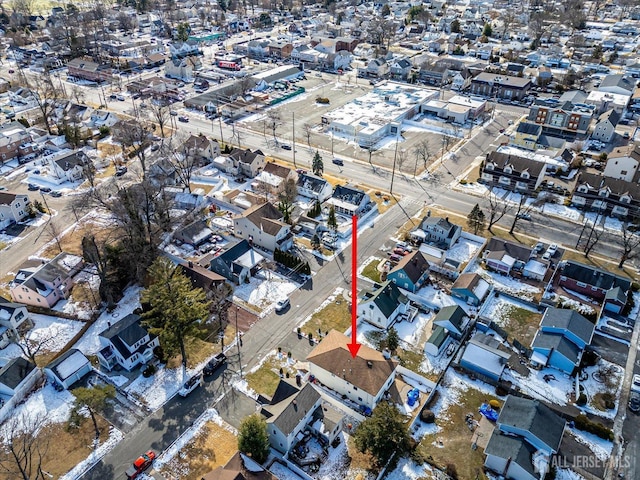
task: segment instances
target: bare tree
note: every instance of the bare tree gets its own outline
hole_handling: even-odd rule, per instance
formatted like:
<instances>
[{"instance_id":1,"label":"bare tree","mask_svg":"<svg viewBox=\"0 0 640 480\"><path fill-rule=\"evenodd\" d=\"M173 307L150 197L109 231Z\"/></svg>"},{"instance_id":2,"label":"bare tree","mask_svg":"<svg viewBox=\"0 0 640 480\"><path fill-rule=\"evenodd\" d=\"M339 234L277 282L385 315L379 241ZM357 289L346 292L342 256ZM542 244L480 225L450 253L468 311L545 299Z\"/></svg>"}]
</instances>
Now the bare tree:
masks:
<instances>
[{"instance_id":1,"label":"bare tree","mask_svg":"<svg viewBox=\"0 0 640 480\"><path fill-rule=\"evenodd\" d=\"M527 201L530 197L522 193L520 195L520 199L516 207L516 211L514 215L511 227L509 231L510 234L514 234L513 233L518 221L522 218L530 214L533 209L542 206L550 200L550 194L544 192L527 204Z\"/></svg>"},{"instance_id":2,"label":"bare tree","mask_svg":"<svg viewBox=\"0 0 640 480\"><path fill-rule=\"evenodd\" d=\"M628 223L624 223L622 227L622 231L621 235L617 237L617 240L622 249L618 267L622 269L626 261L636 258L640 253L640 236L635 233L630 231Z\"/></svg>"},{"instance_id":3,"label":"bare tree","mask_svg":"<svg viewBox=\"0 0 640 480\"><path fill-rule=\"evenodd\" d=\"M399 149L396 156L396 162L397 170L402 173L402 168L406 162L408 158L407 150L405 149Z\"/></svg>"},{"instance_id":4,"label":"bare tree","mask_svg":"<svg viewBox=\"0 0 640 480\"><path fill-rule=\"evenodd\" d=\"M488 204L487 208L489 215L488 227L488 231L492 232L492 226L499 221L510 211L512 207L509 203L502 199L494 192L494 188L491 189L487 198Z\"/></svg>"},{"instance_id":5,"label":"bare tree","mask_svg":"<svg viewBox=\"0 0 640 480\"><path fill-rule=\"evenodd\" d=\"M24 356L34 363L36 363L36 357L40 354L51 350L54 346L56 339L60 332L58 328L53 328L45 335L39 336L32 338L31 330L28 331L21 336L14 342L21 351Z\"/></svg>"},{"instance_id":6,"label":"bare tree","mask_svg":"<svg viewBox=\"0 0 640 480\"><path fill-rule=\"evenodd\" d=\"M175 135L163 146L162 151L165 158L175 172L179 183L191 193L191 180L194 171L199 165L199 158L197 139L189 140L180 135ZM174 172L165 172L169 174Z\"/></svg>"},{"instance_id":7,"label":"bare tree","mask_svg":"<svg viewBox=\"0 0 640 480\"><path fill-rule=\"evenodd\" d=\"M585 245L584 246L584 256L588 257L591 252L595 247L599 243L604 240L607 236L603 227L594 223L592 226L588 236L587 236Z\"/></svg>"},{"instance_id":8,"label":"bare tree","mask_svg":"<svg viewBox=\"0 0 640 480\"><path fill-rule=\"evenodd\" d=\"M432 156L429 143L427 140L421 140L414 148L414 153L416 157L416 162L414 170L414 176L417 171L417 165L419 160L422 160L423 164L423 168L427 168L428 163Z\"/></svg>"},{"instance_id":9,"label":"bare tree","mask_svg":"<svg viewBox=\"0 0 640 480\"><path fill-rule=\"evenodd\" d=\"M147 169L146 160L146 155L145 150L151 144L152 130L151 126L147 122L140 119L134 120L124 120L115 125L112 130L114 140L122 145L123 155L129 154L129 149L133 149L133 152L140 162L143 178L146 176Z\"/></svg>"},{"instance_id":10,"label":"bare tree","mask_svg":"<svg viewBox=\"0 0 640 480\"><path fill-rule=\"evenodd\" d=\"M228 311L232 304L229 300L229 296L233 293L233 288L226 282L221 282L216 284L212 284L209 288L205 289L206 298L209 303L209 311L211 314L211 319L218 322L218 334L220 335L222 346L222 351L224 351L224 334L225 326L228 321Z\"/></svg>"},{"instance_id":11,"label":"bare tree","mask_svg":"<svg viewBox=\"0 0 640 480\"><path fill-rule=\"evenodd\" d=\"M303 124L303 129L305 137L306 137L308 146L310 147L310 138L313 130L313 126L309 123L304 122L306 123Z\"/></svg>"},{"instance_id":12,"label":"bare tree","mask_svg":"<svg viewBox=\"0 0 640 480\"><path fill-rule=\"evenodd\" d=\"M54 240L58 249L59 253L63 253L63 249L61 243L61 239L63 231L57 220L50 218L46 225L44 230L49 240Z\"/></svg>"},{"instance_id":13,"label":"bare tree","mask_svg":"<svg viewBox=\"0 0 640 480\"><path fill-rule=\"evenodd\" d=\"M279 111L274 109L267 110L268 125L272 132L273 138L277 146L277 141L276 132L277 128L282 125L282 120Z\"/></svg>"},{"instance_id":14,"label":"bare tree","mask_svg":"<svg viewBox=\"0 0 640 480\"><path fill-rule=\"evenodd\" d=\"M29 90L41 114L48 133L52 135L52 126L49 121L56 106L58 101L63 98L63 94L59 87L55 86L52 80L50 72L46 71L41 74L35 79L31 79L26 75L22 69L19 69L20 73L18 83Z\"/></svg>"},{"instance_id":15,"label":"bare tree","mask_svg":"<svg viewBox=\"0 0 640 480\"><path fill-rule=\"evenodd\" d=\"M164 142L165 132L165 127L170 120L170 110L168 106L154 103L155 102L150 102L148 110L150 114L151 120L158 125L160 131L160 135L163 139Z\"/></svg>"},{"instance_id":16,"label":"bare tree","mask_svg":"<svg viewBox=\"0 0 640 480\"><path fill-rule=\"evenodd\" d=\"M0 472L6 478L28 480L44 480L48 479L43 470L43 463L49 447L48 439L38 435L46 423L46 418L42 415L32 413L25 410L23 413L11 416L2 426L2 432L3 442L0 442Z\"/></svg>"}]
</instances>

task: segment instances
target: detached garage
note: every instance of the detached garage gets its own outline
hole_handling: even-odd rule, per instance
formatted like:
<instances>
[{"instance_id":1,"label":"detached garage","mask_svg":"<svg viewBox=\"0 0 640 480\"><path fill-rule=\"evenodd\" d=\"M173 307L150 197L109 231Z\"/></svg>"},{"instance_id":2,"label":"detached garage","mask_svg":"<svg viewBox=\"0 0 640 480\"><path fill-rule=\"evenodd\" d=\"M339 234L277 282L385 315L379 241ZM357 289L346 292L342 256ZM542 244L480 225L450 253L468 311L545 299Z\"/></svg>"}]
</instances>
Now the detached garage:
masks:
<instances>
[{"instance_id":1,"label":"detached garage","mask_svg":"<svg viewBox=\"0 0 640 480\"><path fill-rule=\"evenodd\" d=\"M92 370L91 364L81 351L75 349L71 349L46 366L44 370L48 379L61 385L67 390L75 383L80 380Z\"/></svg>"}]
</instances>

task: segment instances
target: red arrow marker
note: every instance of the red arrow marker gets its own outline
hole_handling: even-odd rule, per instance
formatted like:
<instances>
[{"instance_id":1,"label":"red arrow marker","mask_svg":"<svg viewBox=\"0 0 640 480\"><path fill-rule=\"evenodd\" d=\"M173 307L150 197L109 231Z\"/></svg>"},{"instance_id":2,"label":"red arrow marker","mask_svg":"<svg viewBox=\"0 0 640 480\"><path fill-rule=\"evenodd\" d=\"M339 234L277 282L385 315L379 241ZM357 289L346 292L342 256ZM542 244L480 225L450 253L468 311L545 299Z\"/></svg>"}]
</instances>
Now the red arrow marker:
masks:
<instances>
[{"instance_id":1,"label":"red arrow marker","mask_svg":"<svg viewBox=\"0 0 640 480\"><path fill-rule=\"evenodd\" d=\"M352 295L351 293L352 301L352 306L351 313L352 323L351 334L352 334L351 343L347 345L353 358L355 358L362 344L357 343L357 265L357 216L353 215L352 218Z\"/></svg>"}]
</instances>

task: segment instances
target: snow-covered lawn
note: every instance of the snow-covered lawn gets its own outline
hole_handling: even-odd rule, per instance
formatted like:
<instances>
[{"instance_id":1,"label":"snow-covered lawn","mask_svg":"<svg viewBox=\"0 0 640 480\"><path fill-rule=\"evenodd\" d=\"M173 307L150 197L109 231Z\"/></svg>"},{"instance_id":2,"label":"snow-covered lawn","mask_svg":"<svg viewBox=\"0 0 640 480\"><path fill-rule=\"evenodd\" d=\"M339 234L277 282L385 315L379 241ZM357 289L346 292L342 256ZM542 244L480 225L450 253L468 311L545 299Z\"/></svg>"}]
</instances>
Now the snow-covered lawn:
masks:
<instances>
[{"instance_id":1,"label":"snow-covered lawn","mask_svg":"<svg viewBox=\"0 0 640 480\"><path fill-rule=\"evenodd\" d=\"M476 261L469 267L468 272L474 272L480 275L498 290L518 297L527 300L532 300L535 294L539 293L541 290L538 288L525 283L511 277L494 272L485 269Z\"/></svg>"},{"instance_id":2,"label":"snow-covered lawn","mask_svg":"<svg viewBox=\"0 0 640 480\"><path fill-rule=\"evenodd\" d=\"M481 315L492 320L499 326L503 326L509 322L511 312L512 314L514 308L517 308L529 311L533 313L538 313L538 311L527 304L502 295L491 295L483 305L479 313Z\"/></svg>"},{"instance_id":3,"label":"snow-covered lawn","mask_svg":"<svg viewBox=\"0 0 640 480\"><path fill-rule=\"evenodd\" d=\"M568 297L560 294L555 294L558 301L558 306L561 308L571 308L584 315L590 315L596 313L595 309L590 305L583 302L590 302L587 298L582 302ZM580 296L577 294L571 293L573 295Z\"/></svg>"},{"instance_id":4,"label":"snow-covered lawn","mask_svg":"<svg viewBox=\"0 0 640 480\"><path fill-rule=\"evenodd\" d=\"M586 412L606 418L614 418L617 411L617 405L619 400L622 371L621 367L601 359L596 366L588 367L584 369L585 380L580 381L588 400L584 407L576 406ZM536 398L560 405L567 405L575 389L573 378L555 369L545 368L541 370L530 370L529 377L524 377L511 370L505 370L504 379L512 381L525 393ZM607 369L610 374L610 380L613 387L611 392L615 396L616 408L609 410L599 410L594 404L595 396L607 392L607 385L595 379L594 374L601 368ZM544 380L545 376L552 376L548 382Z\"/></svg>"},{"instance_id":5,"label":"snow-covered lawn","mask_svg":"<svg viewBox=\"0 0 640 480\"><path fill-rule=\"evenodd\" d=\"M109 324L112 325L134 311L135 309L140 307L140 301L139 299L141 287L137 286L133 286L125 290L123 298L120 301L115 309L111 312L104 311L76 344L75 347L82 351L86 355L95 355L101 348L98 336L101 332L108 328Z\"/></svg>"},{"instance_id":6,"label":"snow-covered lawn","mask_svg":"<svg viewBox=\"0 0 640 480\"><path fill-rule=\"evenodd\" d=\"M407 458L402 458L398 463L397 467L386 476L385 479L390 480L418 480L426 478L430 478L433 471L427 462L422 465L418 465L414 461Z\"/></svg>"},{"instance_id":7,"label":"snow-covered lawn","mask_svg":"<svg viewBox=\"0 0 640 480\"><path fill-rule=\"evenodd\" d=\"M27 333L27 338L39 344L42 343L43 347L40 353L53 352L59 352L81 329L84 323L80 322L41 314L30 314L35 326ZM12 343L2 350L0 350L0 365L2 365L11 359L22 355L22 352L16 344Z\"/></svg>"},{"instance_id":8,"label":"snow-covered lawn","mask_svg":"<svg viewBox=\"0 0 640 480\"><path fill-rule=\"evenodd\" d=\"M547 215L554 216L566 219L572 221L579 221L581 217L581 212L575 208L571 208L561 204L549 203L545 203L542 208L542 213Z\"/></svg>"},{"instance_id":9,"label":"snow-covered lawn","mask_svg":"<svg viewBox=\"0 0 640 480\"><path fill-rule=\"evenodd\" d=\"M70 297L68 299L58 302L53 310L61 311L85 320L91 319L92 307L99 305L100 301L99 296L99 291L100 279L96 272L95 266L87 266L75 277L74 282L75 284ZM81 287L88 297L86 301L76 301ZM90 292L93 292L93 298Z\"/></svg>"},{"instance_id":10,"label":"snow-covered lawn","mask_svg":"<svg viewBox=\"0 0 640 480\"><path fill-rule=\"evenodd\" d=\"M68 418L72 408L75 398L69 391L65 390L57 392L50 383L29 395L25 401L17 406L11 413L12 419L19 419L19 423L25 421L30 423L37 419L42 421L45 424L51 424L65 422ZM7 425L0 426L0 438L6 438L10 437L2 431ZM23 423L22 428L28 428ZM16 424L19 428L20 423Z\"/></svg>"},{"instance_id":11,"label":"snow-covered lawn","mask_svg":"<svg viewBox=\"0 0 640 480\"><path fill-rule=\"evenodd\" d=\"M447 357L445 349L440 355L436 356L435 357L425 352L423 356L423 359L419 366L419 370L427 374L434 375L439 375L448 365L452 357Z\"/></svg>"},{"instance_id":12,"label":"snow-covered lawn","mask_svg":"<svg viewBox=\"0 0 640 480\"><path fill-rule=\"evenodd\" d=\"M593 434L583 431L573 428L575 429L567 429L565 434L569 434L573 436L575 440L587 446L601 462L607 461L611 454L613 446L612 442L600 438Z\"/></svg>"},{"instance_id":13,"label":"snow-covered lawn","mask_svg":"<svg viewBox=\"0 0 640 480\"><path fill-rule=\"evenodd\" d=\"M269 272L262 270L250 279L250 283L245 283L235 288L233 296L261 309L261 316L265 315L274 307L276 302L287 298L290 293L297 289L299 285L273 272Z\"/></svg>"}]
</instances>

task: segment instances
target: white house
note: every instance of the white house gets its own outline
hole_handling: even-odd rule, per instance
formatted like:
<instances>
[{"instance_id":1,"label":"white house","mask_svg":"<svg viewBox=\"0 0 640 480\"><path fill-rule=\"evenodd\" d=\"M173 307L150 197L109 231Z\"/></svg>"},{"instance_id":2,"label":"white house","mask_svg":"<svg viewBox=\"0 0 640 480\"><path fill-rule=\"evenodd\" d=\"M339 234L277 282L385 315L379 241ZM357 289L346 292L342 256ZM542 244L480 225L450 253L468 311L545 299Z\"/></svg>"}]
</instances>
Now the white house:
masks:
<instances>
[{"instance_id":1,"label":"white house","mask_svg":"<svg viewBox=\"0 0 640 480\"><path fill-rule=\"evenodd\" d=\"M610 109L599 116L590 138L607 143L611 141L615 134L615 129L621 117L621 116L615 109Z\"/></svg>"},{"instance_id":2,"label":"white house","mask_svg":"<svg viewBox=\"0 0 640 480\"><path fill-rule=\"evenodd\" d=\"M159 338L149 333L141 324L141 317L136 314L129 314L113 325L108 324L108 328L99 334L99 338L102 348L97 354L100 364L110 372L117 364L129 371L141 364L145 364L153 358L153 349L159 346Z\"/></svg>"},{"instance_id":3,"label":"white house","mask_svg":"<svg viewBox=\"0 0 640 480\"><path fill-rule=\"evenodd\" d=\"M298 193L305 197L315 199L321 203L328 199L331 195L333 190L331 184L323 178L310 174L300 174L298 180Z\"/></svg>"},{"instance_id":4,"label":"white house","mask_svg":"<svg viewBox=\"0 0 640 480\"><path fill-rule=\"evenodd\" d=\"M326 202L334 206L336 213L351 216L355 215L359 217L366 211L371 200L368 194L362 190L358 188L345 185L337 185L330 199Z\"/></svg>"},{"instance_id":5,"label":"white house","mask_svg":"<svg viewBox=\"0 0 640 480\"><path fill-rule=\"evenodd\" d=\"M0 229L4 229L10 225L21 221L28 216L30 202L28 196L24 194L20 194L5 192L0 192Z\"/></svg>"},{"instance_id":6,"label":"white house","mask_svg":"<svg viewBox=\"0 0 640 480\"><path fill-rule=\"evenodd\" d=\"M27 309L24 304L12 302L0 296L0 349L4 348L12 341L18 338L21 330L25 329L33 325Z\"/></svg>"},{"instance_id":7,"label":"white house","mask_svg":"<svg viewBox=\"0 0 640 480\"><path fill-rule=\"evenodd\" d=\"M47 365L44 369L45 374L51 381L59 384L67 389L80 380L92 370L91 363L81 351L76 349L70 349L52 362Z\"/></svg>"},{"instance_id":8,"label":"white house","mask_svg":"<svg viewBox=\"0 0 640 480\"><path fill-rule=\"evenodd\" d=\"M54 177L62 181L74 182L83 179L85 168L91 164L91 161L83 151L79 150L72 150L66 149L43 158L43 162L47 162L51 172Z\"/></svg>"},{"instance_id":9,"label":"white house","mask_svg":"<svg viewBox=\"0 0 640 480\"><path fill-rule=\"evenodd\" d=\"M350 341L349 337L332 329L311 352L307 357L309 364L309 373L324 385L338 394L360 405L373 409L392 385L395 379L397 364L395 360L385 358L382 353L365 345L361 345L357 355L353 358L347 345Z\"/></svg>"},{"instance_id":10,"label":"white house","mask_svg":"<svg viewBox=\"0 0 640 480\"><path fill-rule=\"evenodd\" d=\"M403 295L394 282L387 281L382 287L372 292L365 293L365 298L358 303L358 317L380 328L386 329L390 327L398 315L406 312L409 302L408 298Z\"/></svg>"},{"instance_id":11,"label":"white house","mask_svg":"<svg viewBox=\"0 0 640 480\"><path fill-rule=\"evenodd\" d=\"M290 225L283 221L282 213L274 206L270 202L265 202L251 207L234 217L234 231L236 235L244 239L248 240L251 245L255 244L270 251L281 250L287 250L293 246L293 236L290 229Z\"/></svg>"},{"instance_id":12,"label":"white house","mask_svg":"<svg viewBox=\"0 0 640 480\"><path fill-rule=\"evenodd\" d=\"M634 181L640 165L640 146L634 145L627 147L620 147L615 149L609 154L603 174L606 177L623 180L630 182Z\"/></svg>"}]
</instances>

